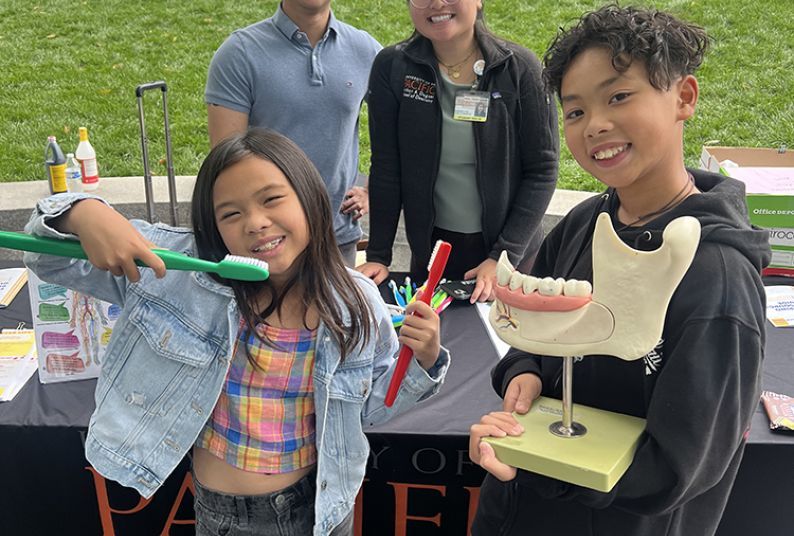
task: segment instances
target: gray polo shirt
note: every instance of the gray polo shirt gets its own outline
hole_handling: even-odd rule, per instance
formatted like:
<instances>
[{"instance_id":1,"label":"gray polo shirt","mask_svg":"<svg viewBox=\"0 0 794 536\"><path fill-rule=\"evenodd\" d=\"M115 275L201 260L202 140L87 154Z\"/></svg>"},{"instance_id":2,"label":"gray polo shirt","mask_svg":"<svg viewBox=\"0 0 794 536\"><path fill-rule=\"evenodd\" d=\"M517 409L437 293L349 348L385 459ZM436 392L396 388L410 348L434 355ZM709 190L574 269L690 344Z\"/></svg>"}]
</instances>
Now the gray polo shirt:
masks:
<instances>
[{"instance_id":1,"label":"gray polo shirt","mask_svg":"<svg viewBox=\"0 0 794 536\"><path fill-rule=\"evenodd\" d=\"M287 136L303 149L318 169L326 184L334 214L334 228L339 245L357 241L361 235L360 227L349 216L338 213L345 193L355 182L358 171L358 120L360 107L366 93L371 63L381 47L369 34L339 21L331 14L326 32L313 50L307 37L279 6L274 16L232 33L216 52L210 64L205 93L205 102L222 106L249 115L249 126L268 127Z\"/></svg>"}]
</instances>

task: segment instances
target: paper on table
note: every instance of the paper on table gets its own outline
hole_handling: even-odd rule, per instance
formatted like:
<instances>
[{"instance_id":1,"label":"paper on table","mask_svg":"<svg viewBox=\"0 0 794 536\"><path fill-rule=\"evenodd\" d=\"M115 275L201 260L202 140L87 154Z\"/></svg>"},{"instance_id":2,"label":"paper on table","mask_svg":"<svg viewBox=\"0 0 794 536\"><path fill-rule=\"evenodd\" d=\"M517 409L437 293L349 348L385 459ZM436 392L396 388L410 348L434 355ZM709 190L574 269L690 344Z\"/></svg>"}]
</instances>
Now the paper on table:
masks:
<instances>
[{"instance_id":1,"label":"paper on table","mask_svg":"<svg viewBox=\"0 0 794 536\"><path fill-rule=\"evenodd\" d=\"M0 334L0 401L11 401L37 369L38 365L34 334L33 330L14 330L4 329Z\"/></svg>"},{"instance_id":2,"label":"paper on table","mask_svg":"<svg viewBox=\"0 0 794 536\"><path fill-rule=\"evenodd\" d=\"M766 314L769 321L776 327L794 327L794 286L779 285L765 287L767 302Z\"/></svg>"},{"instance_id":3,"label":"paper on table","mask_svg":"<svg viewBox=\"0 0 794 536\"><path fill-rule=\"evenodd\" d=\"M5 269L0 269L0 308L7 307L18 293L27 281L27 272L25 268L9 268Z\"/></svg>"},{"instance_id":4,"label":"paper on table","mask_svg":"<svg viewBox=\"0 0 794 536\"><path fill-rule=\"evenodd\" d=\"M480 318L484 325L500 359L505 355L510 348L511 347L498 337L490 323L489 318L491 303L487 303L477 302L476 307Z\"/></svg>"}]
</instances>

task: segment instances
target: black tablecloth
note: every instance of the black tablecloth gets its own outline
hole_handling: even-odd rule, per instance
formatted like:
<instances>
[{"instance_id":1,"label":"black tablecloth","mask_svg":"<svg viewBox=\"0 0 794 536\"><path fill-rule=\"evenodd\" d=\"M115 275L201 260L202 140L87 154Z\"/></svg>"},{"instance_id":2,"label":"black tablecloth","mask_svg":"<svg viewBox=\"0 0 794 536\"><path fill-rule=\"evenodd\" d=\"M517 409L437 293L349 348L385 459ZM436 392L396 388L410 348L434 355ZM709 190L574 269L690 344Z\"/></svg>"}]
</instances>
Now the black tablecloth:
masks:
<instances>
[{"instance_id":1,"label":"black tablecloth","mask_svg":"<svg viewBox=\"0 0 794 536\"><path fill-rule=\"evenodd\" d=\"M93 407L94 379L41 385L35 375L13 401L0 404L0 450L5 486L0 487L1 528L5 534L100 534L149 534L168 529L173 534L192 533L192 498L186 460L150 502L142 501L135 492L100 478L88 465L82 453L82 441ZM398 534L404 527L410 535L465 534L483 473L467 459L467 429L484 414L501 406L490 386L489 371L498 358L474 307L458 302L442 313L442 343L450 349L453 362L440 395L381 426L367 429L373 450L361 499L364 534ZM760 404L753 420L744 461L719 532L720 536L753 534L791 534L789 511L794 492L794 471L790 471L794 450L794 435L772 433ZM794 395L794 330L768 327L763 389ZM0 327L15 327L20 322L31 323L27 287L0 316ZM0 262L0 268L12 264Z\"/></svg>"}]
</instances>

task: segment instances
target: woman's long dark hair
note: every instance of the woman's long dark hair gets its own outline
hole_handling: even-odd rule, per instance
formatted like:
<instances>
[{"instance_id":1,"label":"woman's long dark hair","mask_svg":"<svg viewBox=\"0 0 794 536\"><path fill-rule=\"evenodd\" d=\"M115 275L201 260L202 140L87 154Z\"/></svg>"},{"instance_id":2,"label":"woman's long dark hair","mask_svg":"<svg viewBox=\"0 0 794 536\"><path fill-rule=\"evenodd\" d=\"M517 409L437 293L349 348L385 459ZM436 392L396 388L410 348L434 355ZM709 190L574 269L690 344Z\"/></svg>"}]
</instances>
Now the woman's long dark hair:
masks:
<instances>
[{"instance_id":1,"label":"woman's long dark hair","mask_svg":"<svg viewBox=\"0 0 794 536\"><path fill-rule=\"evenodd\" d=\"M245 133L234 135L220 142L209 154L200 168L192 198L191 216L199 257L217 262L230 253L222 239L216 223L213 202L213 189L220 172L249 157L260 158L276 165L286 177L298 197L307 221L309 242L305 250L296 258L297 268L282 288L278 289L269 281L252 283L225 279L212 275L216 280L232 288L249 333L258 335L255 326L274 312L279 312L289 291L298 291L305 315L310 308L315 308L341 350L342 358L351 353L358 343L366 344L369 339L372 313L364 296L345 267L333 232L332 215L326 187L319 173L300 148L287 138L273 131L253 127ZM262 312L256 309L264 288L269 295L269 303ZM349 315L349 322L344 319L345 309ZM337 307L337 297L342 303Z\"/></svg>"}]
</instances>

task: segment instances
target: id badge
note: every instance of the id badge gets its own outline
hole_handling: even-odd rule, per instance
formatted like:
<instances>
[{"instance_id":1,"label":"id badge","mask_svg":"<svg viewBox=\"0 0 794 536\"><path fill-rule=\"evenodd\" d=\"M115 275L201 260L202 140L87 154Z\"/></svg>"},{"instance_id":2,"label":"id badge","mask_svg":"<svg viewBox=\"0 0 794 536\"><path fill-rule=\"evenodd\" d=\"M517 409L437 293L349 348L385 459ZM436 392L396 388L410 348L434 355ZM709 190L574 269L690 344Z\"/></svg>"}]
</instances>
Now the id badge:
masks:
<instances>
[{"instance_id":1,"label":"id badge","mask_svg":"<svg viewBox=\"0 0 794 536\"><path fill-rule=\"evenodd\" d=\"M456 92L453 118L456 120L478 122L484 122L487 120L489 103L489 93L485 91L464 90Z\"/></svg>"}]
</instances>

